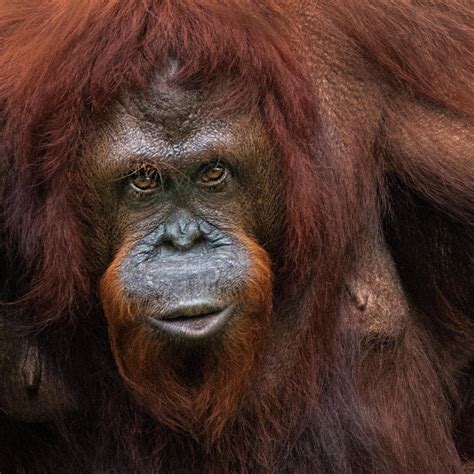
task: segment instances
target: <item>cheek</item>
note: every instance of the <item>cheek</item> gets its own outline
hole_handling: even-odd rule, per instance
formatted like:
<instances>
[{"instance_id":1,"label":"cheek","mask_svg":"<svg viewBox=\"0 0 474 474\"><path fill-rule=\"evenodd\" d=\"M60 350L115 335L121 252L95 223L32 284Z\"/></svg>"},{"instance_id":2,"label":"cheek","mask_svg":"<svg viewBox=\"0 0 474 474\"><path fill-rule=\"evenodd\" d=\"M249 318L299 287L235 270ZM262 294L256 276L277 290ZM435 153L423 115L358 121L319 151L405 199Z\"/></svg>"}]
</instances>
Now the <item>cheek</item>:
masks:
<instances>
[{"instance_id":1,"label":"cheek","mask_svg":"<svg viewBox=\"0 0 474 474\"><path fill-rule=\"evenodd\" d=\"M100 286L100 292L102 305L107 321L109 325L122 325L130 320L130 315L134 313L136 303L128 297L122 282L119 277L119 270L123 261L129 252L131 245L123 245L102 278Z\"/></svg>"},{"instance_id":2,"label":"cheek","mask_svg":"<svg viewBox=\"0 0 474 474\"><path fill-rule=\"evenodd\" d=\"M258 312L260 310L267 315L271 312L272 296L272 287L273 277L269 255L262 247L253 240L244 235L239 235L238 239L244 246L250 263L246 280L244 283L244 288L242 302L246 312Z\"/></svg>"}]
</instances>

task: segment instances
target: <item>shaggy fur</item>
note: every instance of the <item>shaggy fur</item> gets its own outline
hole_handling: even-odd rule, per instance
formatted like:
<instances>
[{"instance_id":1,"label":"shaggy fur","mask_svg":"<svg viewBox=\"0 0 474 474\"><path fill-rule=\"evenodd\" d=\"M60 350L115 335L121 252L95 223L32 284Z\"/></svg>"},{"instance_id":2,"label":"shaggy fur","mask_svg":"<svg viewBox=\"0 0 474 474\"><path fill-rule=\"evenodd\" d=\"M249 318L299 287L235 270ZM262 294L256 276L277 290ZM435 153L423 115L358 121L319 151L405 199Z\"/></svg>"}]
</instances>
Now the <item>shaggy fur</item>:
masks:
<instances>
[{"instance_id":1,"label":"shaggy fur","mask_svg":"<svg viewBox=\"0 0 474 474\"><path fill-rule=\"evenodd\" d=\"M463 462L471 456L469 442L472 432L465 423L471 379L468 366L474 355L472 269L473 177L470 139L451 147L449 126L465 130L473 109L473 11L468 2L342 1L305 2L257 0L187 0L55 1L0 2L0 118L4 159L1 188L2 251L11 268L13 309L26 316L31 330L42 331L49 349L67 370L76 357L74 376L88 398L81 414L43 426L12 426L5 466L20 472L248 472L431 472L461 472ZM82 155L85 137L123 90L144 90L169 57L178 59L177 81L183 86L211 88L227 80L227 94L212 105L216 114L243 111L261 116L284 174L285 245L271 270L263 249L253 251L261 267L255 288L249 288L249 300L263 299L271 320L259 319L264 328L243 328L206 363L224 359L197 391L159 369L162 347L140 346L140 334L118 324L110 330L110 351L102 315L127 318L130 301L122 301L114 282L112 263L103 280L103 302L99 301L99 282L106 268L100 268L91 223L95 205L84 178ZM375 139L350 156L331 155L331 137L320 115L321 103L304 53L312 41L300 26L300 10L318 19L343 50L356 54L374 70L374 80L385 91ZM367 228L385 234L409 299L415 309L407 336L373 356L353 336L338 333L344 277L360 231ZM394 90L443 112L446 155L433 154L428 142L424 153L407 146L415 115L402 116L406 104ZM154 419L141 408L142 398L154 399ZM159 376L162 392L150 390L148 381ZM127 338L127 353L116 352L117 339ZM134 399L123 385L133 372ZM80 351L87 344L90 358Z\"/></svg>"}]
</instances>

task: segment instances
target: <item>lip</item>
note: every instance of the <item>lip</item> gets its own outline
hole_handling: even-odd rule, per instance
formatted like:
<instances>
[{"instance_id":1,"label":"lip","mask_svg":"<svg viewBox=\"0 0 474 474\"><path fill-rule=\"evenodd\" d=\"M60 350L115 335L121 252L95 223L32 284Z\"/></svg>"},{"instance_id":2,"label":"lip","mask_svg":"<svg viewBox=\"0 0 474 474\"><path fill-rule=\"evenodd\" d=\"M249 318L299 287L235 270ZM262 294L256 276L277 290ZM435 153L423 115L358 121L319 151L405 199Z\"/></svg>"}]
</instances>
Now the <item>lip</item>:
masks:
<instances>
[{"instance_id":1,"label":"lip","mask_svg":"<svg viewBox=\"0 0 474 474\"><path fill-rule=\"evenodd\" d=\"M162 332L172 337L195 341L203 340L213 336L221 331L232 317L236 306L232 304L226 307L219 307L215 305L203 304L198 305L182 305L163 315L158 318L154 317L149 318L151 324Z\"/></svg>"}]
</instances>

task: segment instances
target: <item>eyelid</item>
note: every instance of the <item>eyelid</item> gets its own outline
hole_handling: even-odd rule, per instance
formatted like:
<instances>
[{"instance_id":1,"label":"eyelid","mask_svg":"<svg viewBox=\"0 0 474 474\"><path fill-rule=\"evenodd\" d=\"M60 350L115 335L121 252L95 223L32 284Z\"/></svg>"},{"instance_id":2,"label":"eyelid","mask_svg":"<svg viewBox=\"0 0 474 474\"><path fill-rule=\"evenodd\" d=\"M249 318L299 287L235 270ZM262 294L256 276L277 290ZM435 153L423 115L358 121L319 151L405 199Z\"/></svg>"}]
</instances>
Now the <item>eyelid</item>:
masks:
<instances>
[{"instance_id":1,"label":"eyelid","mask_svg":"<svg viewBox=\"0 0 474 474\"><path fill-rule=\"evenodd\" d=\"M148 189L143 189L139 187L132 181L130 181L129 185L132 189L135 192L143 194L148 194L159 191L160 190L160 186L158 185L154 187L146 188Z\"/></svg>"},{"instance_id":2,"label":"eyelid","mask_svg":"<svg viewBox=\"0 0 474 474\"><path fill-rule=\"evenodd\" d=\"M196 173L196 177L198 177L203 173L216 167L220 166L225 169L231 174L233 174L233 170L229 162L221 157L217 157L217 158L209 160L209 161L205 163L200 166L198 172Z\"/></svg>"}]
</instances>

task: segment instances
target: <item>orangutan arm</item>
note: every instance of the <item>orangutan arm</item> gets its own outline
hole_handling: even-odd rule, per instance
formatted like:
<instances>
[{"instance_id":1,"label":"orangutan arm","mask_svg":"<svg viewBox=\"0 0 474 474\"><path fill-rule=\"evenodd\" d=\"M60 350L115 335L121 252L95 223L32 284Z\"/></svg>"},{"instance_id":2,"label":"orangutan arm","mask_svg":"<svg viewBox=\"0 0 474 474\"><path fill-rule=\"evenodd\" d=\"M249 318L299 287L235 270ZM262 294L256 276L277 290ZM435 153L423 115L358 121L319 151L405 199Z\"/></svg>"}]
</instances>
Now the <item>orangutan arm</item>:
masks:
<instances>
[{"instance_id":1,"label":"orangutan arm","mask_svg":"<svg viewBox=\"0 0 474 474\"><path fill-rule=\"evenodd\" d=\"M471 118L404 96L393 103L387 115L385 132L387 149L391 166L418 191L428 199L462 220L472 224L474 220L474 124Z\"/></svg>"}]
</instances>

